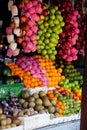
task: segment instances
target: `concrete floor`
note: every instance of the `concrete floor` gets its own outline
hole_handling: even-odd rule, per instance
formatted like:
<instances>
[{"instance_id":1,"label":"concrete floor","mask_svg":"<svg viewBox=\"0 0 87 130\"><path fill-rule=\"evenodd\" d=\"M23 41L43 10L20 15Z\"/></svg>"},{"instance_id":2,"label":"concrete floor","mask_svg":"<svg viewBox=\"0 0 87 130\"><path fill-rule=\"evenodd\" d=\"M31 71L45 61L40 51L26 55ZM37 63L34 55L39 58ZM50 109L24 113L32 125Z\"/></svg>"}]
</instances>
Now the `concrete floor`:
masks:
<instances>
[{"instance_id":1,"label":"concrete floor","mask_svg":"<svg viewBox=\"0 0 87 130\"><path fill-rule=\"evenodd\" d=\"M35 129L38 130L80 130L80 120L76 120L78 121L73 121L65 123L55 125L51 126L43 127L45 128Z\"/></svg>"}]
</instances>

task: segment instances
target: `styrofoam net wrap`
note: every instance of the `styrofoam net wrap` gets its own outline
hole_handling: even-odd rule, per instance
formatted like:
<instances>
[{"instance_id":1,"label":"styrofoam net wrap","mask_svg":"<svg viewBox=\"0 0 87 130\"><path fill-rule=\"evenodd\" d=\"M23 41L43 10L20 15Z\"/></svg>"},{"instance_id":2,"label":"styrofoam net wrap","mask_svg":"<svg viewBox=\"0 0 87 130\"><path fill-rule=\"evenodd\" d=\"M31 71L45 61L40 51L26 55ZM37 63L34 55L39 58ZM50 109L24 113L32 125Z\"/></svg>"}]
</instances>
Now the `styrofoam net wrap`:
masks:
<instances>
[{"instance_id":1,"label":"styrofoam net wrap","mask_svg":"<svg viewBox=\"0 0 87 130\"><path fill-rule=\"evenodd\" d=\"M16 127L5 129L3 130L23 130L24 126L23 128L23 125L21 125Z\"/></svg>"},{"instance_id":2,"label":"styrofoam net wrap","mask_svg":"<svg viewBox=\"0 0 87 130\"><path fill-rule=\"evenodd\" d=\"M28 117L22 117L21 120L23 121L24 129L25 130L32 130L43 127L48 126L49 126L62 123L71 121L78 120L80 119L80 115L78 114L73 115L65 117L63 117L51 118L50 114L44 114L46 113L42 114L39 114Z\"/></svg>"},{"instance_id":3,"label":"styrofoam net wrap","mask_svg":"<svg viewBox=\"0 0 87 130\"><path fill-rule=\"evenodd\" d=\"M24 88L24 90L28 90L30 93L31 94L36 93L40 93L38 92L42 90L46 92L49 90L54 90L56 88L54 87L49 88L47 87L37 87L33 89L31 88L28 89Z\"/></svg>"},{"instance_id":4,"label":"styrofoam net wrap","mask_svg":"<svg viewBox=\"0 0 87 130\"><path fill-rule=\"evenodd\" d=\"M35 115L28 117L21 118L22 121L23 119L24 130L31 130L42 127L46 126L50 124L50 115L48 114L38 114L36 115Z\"/></svg>"},{"instance_id":5,"label":"styrofoam net wrap","mask_svg":"<svg viewBox=\"0 0 87 130\"><path fill-rule=\"evenodd\" d=\"M78 114L74 114L74 115L62 117L58 117L56 118L50 119L50 125L52 125L65 122L76 120L79 120L80 119L80 115Z\"/></svg>"}]
</instances>

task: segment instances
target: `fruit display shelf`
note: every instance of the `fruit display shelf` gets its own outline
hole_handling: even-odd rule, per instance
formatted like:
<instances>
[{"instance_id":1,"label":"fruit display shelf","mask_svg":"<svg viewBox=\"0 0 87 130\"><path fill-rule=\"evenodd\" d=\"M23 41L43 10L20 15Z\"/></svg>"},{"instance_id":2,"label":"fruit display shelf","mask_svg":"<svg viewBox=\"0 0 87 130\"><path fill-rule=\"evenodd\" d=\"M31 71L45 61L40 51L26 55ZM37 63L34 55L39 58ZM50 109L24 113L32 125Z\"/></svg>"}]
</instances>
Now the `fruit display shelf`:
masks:
<instances>
[{"instance_id":1,"label":"fruit display shelf","mask_svg":"<svg viewBox=\"0 0 87 130\"><path fill-rule=\"evenodd\" d=\"M28 88L30 89L24 88L22 89L25 90L29 91L30 94L37 93L39 93L41 90L47 92L49 90L54 90L56 88L54 87L45 87L47 86L39 87L37 85L37 87L33 89L34 88Z\"/></svg>"},{"instance_id":2,"label":"fruit display shelf","mask_svg":"<svg viewBox=\"0 0 87 130\"><path fill-rule=\"evenodd\" d=\"M80 119L80 115L78 114L73 115L64 117L59 117L51 119L52 117L48 114L38 114L28 117L24 117L20 118L23 124L24 130L33 130L43 128L48 126L49 127L50 126L59 124L63 123L67 122L66 123L71 121L75 121Z\"/></svg>"},{"instance_id":3,"label":"fruit display shelf","mask_svg":"<svg viewBox=\"0 0 87 130\"><path fill-rule=\"evenodd\" d=\"M21 125L16 127L5 129L3 130L23 130L23 125Z\"/></svg>"}]
</instances>

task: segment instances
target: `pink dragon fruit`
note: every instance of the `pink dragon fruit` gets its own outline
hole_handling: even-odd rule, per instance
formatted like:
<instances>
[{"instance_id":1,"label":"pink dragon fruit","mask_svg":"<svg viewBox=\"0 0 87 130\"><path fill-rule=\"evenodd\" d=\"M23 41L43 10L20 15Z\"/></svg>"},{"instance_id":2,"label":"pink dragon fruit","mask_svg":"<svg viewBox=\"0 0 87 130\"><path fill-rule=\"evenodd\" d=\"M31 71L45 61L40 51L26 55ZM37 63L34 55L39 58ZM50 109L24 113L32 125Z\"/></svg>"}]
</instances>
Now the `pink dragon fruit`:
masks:
<instances>
[{"instance_id":1,"label":"pink dragon fruit","mask_svg":"<svg viewBox=\"0 0 87 130\"><path fill-rule=\"evenodd\" d=\"M36 13L36 11L34 7L33 7L29 9L29 13L32 14Z\"/></svg>"},{"instance_id":2,"label":"pink dragon fruit","mask_svg":"<svg viewBox=\"0 0 87 130\"><path fill-rule=\"evenodd\" d=\"M32 30L28 30L27 32L26 30L26 36L31 36L33 34Z\"/></svg>"},{"instance_id":3,"label":"pink dragon fruit","mask_svg":"<svg viewBox=\"0 0 87 130\"><path fill-rule=\"evenodd\" d=\"M7 27L6 29L6 33L9 35L12 34L12 28L11 27Z\"/></svg>"},{"instance_id":4,"label":"pink dragon fruit","mask_svg":"<svg viewBox=\"0 0 87 130\"><path fill-rule=\"evenodd\" d=\"M35 26L32 26L31 30L35 33L37 33L38 29L38 27L34 25Z\"/></svg>"},{"instance_id":5,"label":"pink dragon fruit","mask_svg":"<svg viewBox=\"0 0 87 130\"><path fill-rule=\"evenodd\" d=\"M36 21L36 22L41 18L36 14L32 14L31 16L32 20Z\"/></svg>"},{"instance_id":6,"label":"pink dragon fruit","mask_svg":"<svg viewBox=\"0 0 87 130\"><path fill-rule=\"evenodd\" d=\"M5 54L9 57L12 57L13 55L13 50L9 48L7 51L7 54Z\"/></svg>"},{"instance_id":7,"label":"pink dragon fruit","mask_svg":"<svg viewBox=\"0 0 87 130\"><path fill-rule=\"evenodd\" d=\"M36 13L41 14L42 12L42 8L39 6L40 7L36 6L35 9Z\"/></svg>"}]
</instances>

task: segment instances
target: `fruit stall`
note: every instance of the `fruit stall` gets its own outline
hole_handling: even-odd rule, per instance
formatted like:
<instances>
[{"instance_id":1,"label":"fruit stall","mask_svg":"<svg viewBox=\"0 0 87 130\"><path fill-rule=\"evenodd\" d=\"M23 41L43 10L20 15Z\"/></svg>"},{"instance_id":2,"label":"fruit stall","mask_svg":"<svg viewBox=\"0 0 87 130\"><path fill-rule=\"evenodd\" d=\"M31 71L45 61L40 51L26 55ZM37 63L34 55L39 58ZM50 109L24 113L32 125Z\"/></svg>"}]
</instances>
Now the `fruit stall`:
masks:
<instances>
[{"instance_id":1,"label":"fruit stall","mask_svg":"<svg viewBox=\"0 0 87 130\"><path fill-rule=\"evenodd\" d=\"M26 130L43 129L41 130L50 129L54 130L60 129L64 127L64 130L75 130L80 129L80 118L81 120L81 130L87 130L83 120L87 121L85 117L87 105L85 96L87 91L86 82L87 73L86 72L87 69L86 64L87 60L86 56L87 50L86 52L87 24L87 4L86 0L24 0L0 0L0 130ZM77 127L75 123L79 124ZM71 126L68 125L71 123Z\"/></svg>"}]
</instances>

